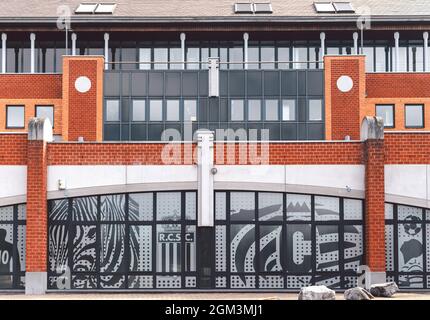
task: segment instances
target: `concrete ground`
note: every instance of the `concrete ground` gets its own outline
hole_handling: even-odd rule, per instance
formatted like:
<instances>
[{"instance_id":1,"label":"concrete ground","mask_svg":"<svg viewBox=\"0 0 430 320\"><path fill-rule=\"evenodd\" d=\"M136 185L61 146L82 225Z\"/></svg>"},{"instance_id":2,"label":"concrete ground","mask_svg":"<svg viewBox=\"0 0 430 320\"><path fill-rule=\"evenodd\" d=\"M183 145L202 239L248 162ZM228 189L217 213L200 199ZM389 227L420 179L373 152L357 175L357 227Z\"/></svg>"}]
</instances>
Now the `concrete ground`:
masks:
<instances>
[{"instance_id":1,"label":"concrete ground","mask_svg":"<svg viewBox=\"0 0 430 320\"><path fill-rule=\"evenodd\" d=\"M69 293L67 294L49 294L37 296L27 296L23 294L0 294L0 300L297 300L297 294L293 293L111 293L95 293L81 294ZM398 293L391 298L377 298L374 300L430 300L430 292L424 293ZM339 293L336 297L337 300L344 300L343 294Z\"/></svg>"}]
</instances>

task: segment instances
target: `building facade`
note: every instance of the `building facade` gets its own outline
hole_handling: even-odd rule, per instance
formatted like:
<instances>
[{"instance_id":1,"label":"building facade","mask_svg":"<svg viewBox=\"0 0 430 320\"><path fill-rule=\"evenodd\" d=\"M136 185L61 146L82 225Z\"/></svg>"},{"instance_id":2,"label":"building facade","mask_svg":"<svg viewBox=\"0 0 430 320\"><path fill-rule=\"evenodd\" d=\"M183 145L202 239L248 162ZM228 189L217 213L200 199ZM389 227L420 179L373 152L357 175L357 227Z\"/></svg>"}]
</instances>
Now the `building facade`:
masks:
<instances>
[{"instance_id":1,"label":"building facade","mask_svg":"<svg viewBox=\"0 0 430 320\"><path fill-rule=\"evenodd\" d=\"M40 293L59 291L129 290L170 291L205 290L296 290L311 284L323 284L339 290L356 286L365 279L372 282L396 281L403 290L430 289L430 56L428 40L430 10L427 1L385 1L359 0L347 2L288 1L252 2L186 0L182 1L145 1L129 0L116 4L56 1L14 1L0 10L1 56L0 99L0 289Z\"/></svg>"}]
</instances>

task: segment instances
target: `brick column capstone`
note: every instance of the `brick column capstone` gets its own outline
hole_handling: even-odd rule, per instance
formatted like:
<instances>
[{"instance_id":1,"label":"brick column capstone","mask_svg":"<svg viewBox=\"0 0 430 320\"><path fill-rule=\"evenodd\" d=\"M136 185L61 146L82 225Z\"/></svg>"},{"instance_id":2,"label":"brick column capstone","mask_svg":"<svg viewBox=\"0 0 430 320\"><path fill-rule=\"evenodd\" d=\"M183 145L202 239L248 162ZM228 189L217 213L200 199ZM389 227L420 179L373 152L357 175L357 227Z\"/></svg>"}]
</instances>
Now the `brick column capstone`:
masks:
<instances>
[{"instance_id":1,"label":"brick column capstone","mask_svg":"<svg viewBox=\"0 0 430 320\"><path fill-rule=\"evenodd\" d=\"M29 126L27 156L28 156L27 173L27 215L26 238L26 283L25 288L26 294L45 294L47 286L47 261L48 257L47 246L48 236L47 215L47 142L52 141L52 127L48 119L42 118L34 118L30 120Z\"/></svg>"}]
</instances>

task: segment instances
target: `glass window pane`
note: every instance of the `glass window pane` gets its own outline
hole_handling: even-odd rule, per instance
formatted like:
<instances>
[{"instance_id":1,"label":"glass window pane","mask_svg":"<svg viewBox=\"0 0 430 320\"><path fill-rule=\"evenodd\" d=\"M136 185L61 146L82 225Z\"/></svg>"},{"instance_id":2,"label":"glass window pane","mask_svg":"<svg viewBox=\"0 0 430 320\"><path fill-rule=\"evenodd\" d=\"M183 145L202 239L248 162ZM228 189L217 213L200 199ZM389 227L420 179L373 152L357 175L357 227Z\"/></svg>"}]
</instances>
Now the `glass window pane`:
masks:
<instances>
[{"instance_id":1,"label":"glass window pane","mask_svg":"<svg viewBox=\"0 0 430 320\"><path fill-rule=\"evenodd\" d=\"M180 224L158 224L157 228L156 263L156 272L165 272L172 273L181 272L181 229L182 229Z\"/></svg>"},{"instance_id":2,"label":"glass window pane","mask_svg":"<svg viewBox=\"0 0 430 320\"><path fill-rule=\"evenodd\" d=\"M266 100L265 103L265 120L268 121L277 121L279 120L278 109L278 100Z\"/></svg>"},{"instance_id":3,"label":"glass window pane","mask_svg":"<svg viewBox=\"0 0 430 320\"><path fill-rule=\"evenodd\" d=\"M125 221L125 214L126 216L125 210L126 198L124 194L116 194L118 195L101 196L100 200L101 206L101 221Z\"/></svg>"},{"instance_id":4,"label":"glass window pane","mask_svg":"<svg viewBox=\"0 0 430 320\"><path fill-rule=\"evenodd\" d=\"M393 127L394 125L394 105L377 105L376 108L376 116L380 117L383 119L385 128L386 127Z\"/></svg>"},{"instance_id":5,"label":"glass window pane","mask_svg":"<svg viewBox=\"0 0 430 320\"><path fill-rule=\"evenodd\" d=\"M383 72L387 71L386 51L386 47L376 47L375 49L376 67L375 71L378 72Z\"/></svg>"},{"instance_id":6,"label":"glass window pane","mask_svg":"<svg viewBox=\"0 0 430 320\"><path fill-rule=\"evenodd\" d=\"M199 65L197 62L199 62L199 48L187 48L187 55L186 53L187 59L187 69L192 69L194 70L199 69ZM191 62L195 62L196 63L193 63Z\"/></svg>"},{"instance_id":7,"label":"glass window pane","mask_svg":"<svg viewBox=\"0 0 430 320\"><path fill-rule=\"evenodd\" d=\"M44 117L49 119L51 123L52 127L54 127L54 107L52 106L36 106L36 117Z\"/></svg>"},{"instance_id":8,"label":"glass window pane","mask_svg":"<svg viewBox=\"0 0 430 320\"><path fill-rule=\"evenodd\" d=\"M184 100L184 121L196 121L196 115L197 105L197 101L195 100Z\"/></svg>"},{"instance_id":9,"label":"glass window pane","mask_svg":"<svg viewBox=\"0 0 430 320\"><path fill-rule=\"evenodd\" d=\"M143 70L147 70L151 69L151 63L150 65L151 59L151 49L149 48L140 48L139 51L139 60L140 64L139 65L139 69Z\"/></svg>"},{"instance_id":10,"label":"glass window pane","mask_svg":"<svg viewBox=\"0 0 430 320\"><path fill-rule=\"evenodd\" d=\"M162 100L150 100L150 121L162 121L163 117L162 106Z\"/></svg>"},{"instance_id":11,"label":"glass window pane","mask_svg":"<svg viewBox=\"0 0 430 320\"><path fill-rule=\"evenodd\" d=\"M231 100L231 121L243 121L244 119L244 101L242 100Z\"/></svg>"},{"instance_id":12,"label":"glass window pane","mask_svg":"<svg viewBox=\"0 0 430 320\"><path fill-rule=\"evenodd\" d=\"M169 121L179 121L180 114L179 107L179 100L168 100L167 102L166 109L167 107L166 114L166 120Z\"/></svg>"},{"instance_id":13,"label":"glass window pane","mask_svg":"<svg viewBox=\"0 0 430 320\"><path fill-rule=\"evenodd\" d=\"M144 193L140 194L129 194L129 221L153 221L153 193Z\"/></svg>"},{"instance_id":14,"label":"glass window pane","mask_svg":"<svg viewBox=\"0 0 430 320\"><path fill-rule=\"evenodd\" d=\"M279 70L280 69L288 69L290 68L290 64L289 63L285 63L291 61L290 52L290 48L288 47L280 47L277 49L278 55L278 56L277 60L284 63L278 63Z\"/></svg>"},{"instance_id":15,"label":"glass window pane","mask_svg":"<svg viewBox=\"0 0 430 320\"><path fill-rule=\"evenodd\" d=\"M306 69L307 67L307 63L303 63L308 61L307 52L307 48L305 47L296 47L294 48L293 49L293 59L295 63L294 62L293 68L296 69Z\"/></svg>"},{"instance_id":16,"label":"glass window pane","mask_svg":"<svg viewBox=\"0 0 430 320\"><path fill-rule=\"evenodd\" d=\"M264 62L270 62L275 61L275 48L273 47L262 47L261 50L261 61ZM275 65L274 63L262 63L261 66L262 69L274 69Z\"/></svg>"},{"instance_id":17,"label":"glass window pane","mask_svg":"<svg viewBox=\"0 0 430 320\"><path fill-rule=\"evenodd\" d=\"M309 120L312 121L321 121L322 119L322 101L320 100L309 100Z\"/></svg>"},{"instance_id":18,"label":"glass window pane","mask_svg":"<svg viewBox=\"0 0 430 320\"><path fill-rule=\"evenodd\" d=\"M286 203L287 211L287 221L311 221L311 196L307 195L291 194L287 194L287 205Z\"/></svg>"},{"instance_id":19,"label":"glass window pane","mask_svg":"<svg viewBox=\"0 0 430 320\"><path fill-rule=\"evenodd\" d=\"M119 104L119 100L107 100L106 103L106 121L119 121L120 119Z\"/></svg>"},{"instance_id":20,"label":"glass window pane","mask_svg":"<svg viewBox=\"0 0 430 320\"><path fill-rule=\"evenodd\" d=\"M131 225L129 231L129 239L130 261L129 270L137 272L150 272L152 269L152 260L153 256L152 251L152 226L142 225Z\"/></svg>"},{"instance_id":21,"label":"glass window pane","mask_svg":"<svg viewBox=\"0 0 430 320\"><path fill-rule=\"evenodd\" d=\"M180 48L170 48L170 62L182 62L183 58L182 57L182 49ZM174 63L170 64L170 69L182 69L182 65L181 63L173 64Z\"/></svg>"},{"instance_id":22,"label":"glass window pane","mask_svg":"<svg viewBox=\"0 0 430 320\"><path fill-rule=\"evenodd\" d=\"M260 192L258 195L258 219L261 221L283 221L283 193L272 193Z\"/></svg>"},{"instance_id":23,"label":"glass window pane","mask_svg":"<svg viewBox=\"0 0 430 320\"><path fill-rule=\"evenodd\" d=\"M165 62L163 63L158 63L154 64L154 69L167 69L168 66L166 62L168 61L168 49L166 48L154 48L154 62Z\"/></svg>"},{"instance_id":24,"label":"glass window pane","mask_svg":"<svg viewBox=\"0 0 430 320\"><path fill-rule=\"evenodd\" d=\"M251 62L256 62L260 61L259 52L259 47L249 47L248 50L248 61ZM250 63L252 64L248 64L248 69L257 69L259 68L259 64L258 63L254 64Z\"/></svg>"},{"instance_id":25,"label":"glass window pane","mask_svg":"<svg viewBox=\"0 0 430 320\"><path fill-rule=\"evenodd\" d=\"M282 107L283 113L282 120L285 121L292 121L296 120L296 104L295 100L283 100L282 103Z\"/></svg>"},{"instance_id":26,"label":"glass window pane","mask_svg":"<svg viewBox=\"0 0 430 320\"><path fill-rule=\"evenodd\" d=\"M315 220L320 221L324 221L339 220L339 198L333 197L315 196Z\"/></svg>"},{"instance_id":27,"label":"glass window pane","mask_svg":"<svg viewBox=\"0 0 430 320\"><path fill-rule=\"evenodd\" d=\"M231 192L231 196L230 219L233 221L246 221L255 220L255 192Z\"/></svg>"},{"instance_id":28,"label":"glass window pane","mask_svg":"<svg viewBox=\"0 0 430 320\"><path fill-rule=\"evenodd\" d=\"M229 62L243 62L243 47L234 47L229 49ZM243 69L243 65L239 63L235 64L231 64L230 66L230 69Z\"/></svg>"},{"instance_id":29,"label":"glass window pane","mask_svg":"<svg viewBox=\"0 0 430 320\"><path fill-rule=\"evenodd\" d=\"M25 110L24 106L7 106L7 127L10 128L24 128L25 124Z\"/></svg>"},{"instance_id":30,"label":"glass window pane","mask_svg":"<svg viewBox=\"0 0 430 320\"><path fill-rule=\"evenodd\" d=\"M261 101L259 100L249 100L248 103L248 120L251 121L260 121L261 119Z\"/></svg>"},{"instance_id":31,"label":"glass window pane","mask_svg":"<svg viewBox=\"0 0 430 320\"><path fill-rule=\"evenodd\" d=\"M423 105L405 105L405 126L408 127L422 127L424 126L423 117Z\"/></svg>"},{"instance_id":32,"label":"glass window pane","mask_svg":"<svg viewBox=\"0 0 430 320\"><path fill-rule=\"evenodd\" d=\"M181 219L181 192L159 192L156 194L157 198L156 204L157 210L157 221L176 221Z\"/></svg>"},{"instance_id":33,"label":"glass window pane","mask_svg":"<svg viewBox=\"0 0 430 320\"><path fill-rule=\"evenodd\" d=\"M133 100L132 113L132 121L145 121L146 117L145 118L146 101L144 100Z\"/></svg>"},{"instance_id":34,"label":"glass window pane","mask_svg":"<svg viewBox=\"0 0 430 320\"><path fill-rule=\"evenodd\" d=\"M374 72L374 51L373 47L364 47L363 50L363 52L366 57L366 72Z\"/></svg>"}]
</instances>

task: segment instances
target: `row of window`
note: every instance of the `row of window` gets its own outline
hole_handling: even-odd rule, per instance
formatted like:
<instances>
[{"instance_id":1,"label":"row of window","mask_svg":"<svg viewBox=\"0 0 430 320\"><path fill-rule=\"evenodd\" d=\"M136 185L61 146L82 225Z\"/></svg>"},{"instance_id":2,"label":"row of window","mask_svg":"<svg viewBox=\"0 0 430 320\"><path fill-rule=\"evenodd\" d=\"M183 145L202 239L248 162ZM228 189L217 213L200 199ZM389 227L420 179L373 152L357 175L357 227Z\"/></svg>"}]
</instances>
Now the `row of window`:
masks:
<instances>
[{"instance_id":1,"label":"row of window","mask_svg":"<svg viewBox=\"0 0 430 320\"><path fill-rule=\"evenodd\" d=\"M25 128L25 105L6 105L6 128L11 129L20 129ZM50 105L49 106L45 105L35 105L35 117L43 117L48 118L54 127L54 107Z\"/></svg>"},{"instance_id":2,"label":"row of window","mask_svg":"<svg viewBox=\"0 0 430 320\"><path fill-rule=\"evenodd\" d=\"M185 65L179 63L183 61L181 45L179 41L159 41L155 42L127 41L110 41L108 54L110 62L123 64L111 64L109 68L126 70L141 69L207 69L207 61L209 57L220 57L221 69L244 69L244 41L186 41L185 45ZM323 66L315 61L320 60L321 52L319 41L249 41L247 54L249 62L257 62L247 64L248 69L315 69ZM366 68L368 72L377 72L394 71L396 66L394 40L364 41L364 53L367 57ZM64 41L36 41L35 61L37 72L62 72L62 55L71 54L70 49L66 51ZM423 40L406 40L400 42L399 52L398 71L424 71L424 61L430 59L430 52L426 58L423 47ZM30 41L8 41L6 51L6 72L30 72ZM104 55L104 43L100 41L77 41L76 55ZM354 53L354 45L352 40L345 41L326 41L325 54L332 54L349 55ZM297 63L285 63L292 61Z\"/></svg>"},{"instance_id":3,"label":"row of window","mask_svg":"<svg viewBox=\"0 0 430 320\"><path fill-rule=\"evenodd\" d=\"M404 122L405 128L424 128L424 105L420 104L406 104L404 107ZM384 104L382 105L376 105L376 115L384 120L384 124L385 128L395 128L395 105L391 104Z\"/></svg>"},{"instance_id":4,"label":"row of window","mask_svg":"<svg viewBox=\"0 0 430 320\"><path fill-rule=\"evenodd\" d=\"M297 121L298 107L295 99L267 99L263 100L259 99L230 99L229 121L281 121ZM131 117L130 121L134 122L155 121L159 122L164 121L183 121L185 122L197 120L198 105L197 100L187 100L171 99L167 100L157 99L133 99L131 102ZM105 122L111 122L124 121L121 116L120 99L107 99L106 102ZM323 105L321 99L309 99L307 109L307 121L323 121Z\"/></svg>"}]
</instances>

